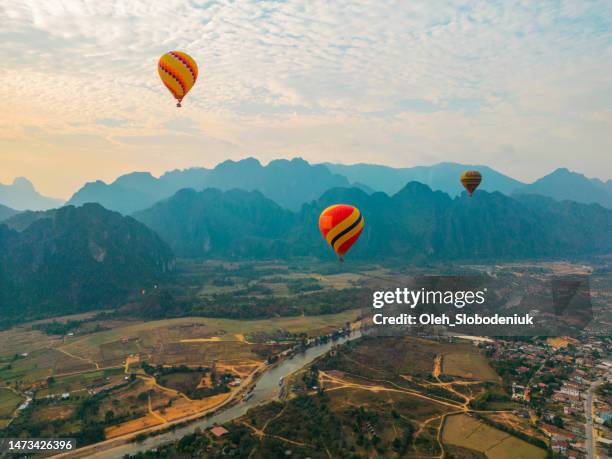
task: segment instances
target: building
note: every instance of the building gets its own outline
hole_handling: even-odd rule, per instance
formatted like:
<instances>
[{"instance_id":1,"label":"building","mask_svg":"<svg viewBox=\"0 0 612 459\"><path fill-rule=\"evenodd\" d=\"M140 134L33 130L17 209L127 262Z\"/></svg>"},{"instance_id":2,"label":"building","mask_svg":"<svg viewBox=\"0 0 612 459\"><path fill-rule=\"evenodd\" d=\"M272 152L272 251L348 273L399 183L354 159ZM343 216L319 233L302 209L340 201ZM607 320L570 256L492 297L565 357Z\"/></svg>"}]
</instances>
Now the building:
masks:
<instances>
[{"instance_id":1,"label":"building","mask_svg":"<svg viewBox=\"0 0 612 459\"><path fill-rule=\"evenodd\" d=\"M577 386L576 386L572 384L564 384L559 391L561 393L569 396L578 397L580 396L580 391Z\"/></svg>"},{"instance_id":2,"label":"building","mask_svg":"<svg viewBox=\"0 0 612 459\"><path fill-rule=\"evenodd\" d=\"M216 426L212 428L211 427L210 431L216 438L220 438L225 435L229 433L229 431L223 427L221 426Z\"/></svg>"},{"instance_id":3,"label":"building","mask_svg":"<svg viewBox=\"0 0 612 459\"><path fill-rule=\"evenodd\" d=\"M575 439L575 435L573 433L550 424L542 424L541 429L555 442L572 441Z\"/></svg>"}]
</instances>

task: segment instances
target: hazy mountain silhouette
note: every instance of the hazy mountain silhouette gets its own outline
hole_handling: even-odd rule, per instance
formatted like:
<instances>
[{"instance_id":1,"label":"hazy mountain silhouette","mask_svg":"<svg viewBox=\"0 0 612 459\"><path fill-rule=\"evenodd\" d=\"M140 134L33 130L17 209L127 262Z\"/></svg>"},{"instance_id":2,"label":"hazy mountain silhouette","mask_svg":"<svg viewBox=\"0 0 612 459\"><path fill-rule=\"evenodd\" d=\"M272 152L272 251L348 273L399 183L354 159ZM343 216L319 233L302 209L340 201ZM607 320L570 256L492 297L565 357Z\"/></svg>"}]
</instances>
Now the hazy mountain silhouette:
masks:
<instances>
[{"instance_id":1,"label":"hazy mountain silhouette","mask_svg":"<svg viewBox=\"0 0 612 459\"><path fill-rule=\"evenodd\" d=\"M543 177L533 183L517 189L515 192L523 194L536 194L553 198L557 200L569 200L585 204L596 203L608 208L612 208L612 187L610 181L606 182L595 179L588 179L584 175L570 171L565 168L559 168L550 174Z\"/></svg>"},{"instance_id":2,"label":"hazy mountain silhouette","mask_svg":"<svg viewBox=\"0 0 612 459\"><path fill-rule=\"evenodd\" d=\"M70 198L67 204L77 206L91 202L100 204L108 209L127 214L149 207L154 203L171 195L183 188L202 188L205 179L209 172L206 168L193 168L189 169L169 171L157 179L147 172L135 172L121 176L110 184L99 181L87 183Z\"/></svg>"},{"instance_id":3,"label":"hazy mountain silhouette","mask_svg":"<svg viewBox=\"0 0 612 459\"><path fill-rule=\"evenodd\" d=\"M4 205L16 210L44 210L58 207L64 204L64 200L46 197L38 193L30 181L23 177L17 177L11 185L5 185L0 183L0 204Z\"/></svg>"},{"instance_id":4,"label":"hazy mountain silhouette","mask_svg":"<svg viewBox=\"0 0 612 459\"><path fill-rule=\"evenodd\" d=\"M214 169L196 168L168 172L157 179L147 172L137 172L123 175L110 184L99 181L88 183L73 195L68 204L81 205L87 202L96 202L111 210L115 210L127 215L147 208L184 188L191 188L198 191L208 188L216 188L221 190L240 189L248 191L258 191L286 209L298 211L302 205L317 199L327 190L338 187L357 187L370 194L376 191L382 191L393 196L410 181L420 182L435 190L443 191L452 197L460 195L463 191L459 178L462 172L469 169L479 169L484 176L479 191L498 191L507 195L515 193L546 195L560 200L571 199L585 203L596 202L609 207L611 182L592 180L566 170L564 174L558 171L529 185L502 174L487 166L446 163L408 168L395 168L379 165L362 164L350 165L328 164L312 165L300 158L289 160L275 160L264 166L257 159L248 158L240 161L228 160L217 165Z\"/></svg>"},{"instance_id":5,"label":"hazy mountain silhouette","mask_svg":"<svg viewBox=\"0 0 612 459\"><path fill-rule=\"evenodd\" d=\"M6 206L0 204L0 222L5 220L17 214L19 212L15 210Z\"/></svg>"},{"instance_id":6,"label":"hazy mountain silhouette","mask_svg":"<svg viewBox=\"0 0 612 459\"><path fill-rule=\"evenodd\" d=\"M405 168L394 168L386 166L370 164L360 164L348 165L324 163L332 172L344 175L352 182L360 182L373 189L391 194L395 194L411 181L415 181L427 185L434 190L440 190L452 196L457 196L464 190L459 180L460 174L466 170L477 169L483 174L483 180L479 189L487 191L498 191L508 195L525 184L483 165L471 165L452 163L441 163L430 166L421 166Z\"/></svg>"},{"instance_id":7,"label":"hazy mountain silhouette","mask_svg":"<svg viewBox=\"0 0 612 459\"><path fill-rule=\"evenodd\" d=\"M443 192L434 191L419 182L411 182L393 196L378 192L371 195L357 188L335 188L327 191L317 200L305 205L296 213L288 212L260 194L236 190L229 192L206 190L202 192L182 191L171 198L135 215L137 219L151 227L182 257L206 257L267 258L301 256L332 257L330 249L323 243L318 228L318 216L327 205L340 202L356 205L365 217L366 229L349 256L361 259L377 260L399 258L408 261L469 259L485 259L494 260L523 258L584 256L609 252L612 248L612 235L608 230L612 223L612 210L570 202L560 203L542 196L520 195L514 198L498 193L477 192L471 199L465 193L453 199Z\"/></svg>"},{"instance_id":8,"label":"hazy mountain silhouette","mask_svg":"<svg viewBox=\"0 0 612 459\"><path fill-rule=\"evenodd\" d=\"M249 191L256 189L285 208L296 210L304 203L316 198L329 188L350 185L345 177L330 173L326 167L319 165L311 165L299 158L288 160L276 160L263 167L254 157L238 161L224 161L211 170L200 168L168 172L158 179L147 173L133 173L122 176L109 185L100 181L88 183L73 196L68 203L74 205L80 205L87 202L97 202L109 209L128 214L147 208L159 200L169 197L182 188L191 188L197 191L210 187L226 190L237 188Z\"/></svg>"},{"instance_id":9,"label":"hazy mountain silhouette","mask_svg":"<svg viewBox=\"0 0 612 459\"><path fill-rule=\"evenodd\" d=\"M324 165L312 165L300 158L295 158L291 160L274 160L264 167L257 159L249 158L241 161L226 161L216 166L206 181L206 186L223 190L227 190L235 188L251 191L259 191L264 195L287 209L298 210L303 203L316 199L324 192L330 188L349 185L349 181L343 176L331 173Z\"/></svg>"},{"instance_id":10,"label":"hazy mountain silhouette","mask_svg":"<svg viewBox=\"0 0 612 459\"><path fill-rule=\"evenodd\" d=\"M173 265L173 255L170 249L154 232L135 220L107 210L96 203L77 208L69 206L47 212L37 213L32 223L20 232L0 223L0 326L5 326L13 321L69 313L110 306L126 299L129 294L148 287Z\"/></svg>"}]
</instances>

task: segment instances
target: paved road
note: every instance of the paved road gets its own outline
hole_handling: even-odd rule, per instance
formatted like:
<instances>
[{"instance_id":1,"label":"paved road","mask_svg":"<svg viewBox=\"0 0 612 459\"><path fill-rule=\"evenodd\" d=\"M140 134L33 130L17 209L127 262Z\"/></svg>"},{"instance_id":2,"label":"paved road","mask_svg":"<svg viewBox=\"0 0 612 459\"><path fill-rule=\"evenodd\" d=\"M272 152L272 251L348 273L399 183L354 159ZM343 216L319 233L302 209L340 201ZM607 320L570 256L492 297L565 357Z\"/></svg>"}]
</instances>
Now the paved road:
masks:
<instances>
[{"instance_id":1,"label":"paved road","mask_svg":"<svg viewBox=\"0 0 612 459\"><path fill-rule=\"evenodd\" d=\"M593 398L595 390L605 381L599 380L592 383L588 391L586 400L585 401L585 412L586 422L585 427L586 439L587 459L598 459L597 450L593 419Z\"/></svg>"}]
</instances>

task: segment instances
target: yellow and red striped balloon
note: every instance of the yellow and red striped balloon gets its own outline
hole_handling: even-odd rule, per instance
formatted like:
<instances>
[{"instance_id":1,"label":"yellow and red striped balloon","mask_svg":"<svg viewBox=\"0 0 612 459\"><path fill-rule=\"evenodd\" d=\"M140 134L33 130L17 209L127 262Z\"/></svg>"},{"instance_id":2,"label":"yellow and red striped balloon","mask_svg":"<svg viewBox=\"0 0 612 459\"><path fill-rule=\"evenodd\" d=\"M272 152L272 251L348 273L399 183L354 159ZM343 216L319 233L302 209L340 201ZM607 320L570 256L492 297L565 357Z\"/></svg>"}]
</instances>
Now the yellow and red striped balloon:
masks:
<instances>
[{"instance_id":1,"label":"yellow and red striped balloon","mask_svg":"<svg viewBox=\"0 0 612 459\"><path fill-rule=\"evenodd\" d=\"M364 228L364 220L362 215L356 207L345 204L336 204L325 209L321 214L319 218L319 227L322 234L325 239L342 261L345 254L357 240L361 234Z\"/></svg>"},{"instance_id":2,"label":"yellow and red striped balloon","mask_svg":"<svg viewBox=\"0 0 612 459\"><path fill-rule=\"evenodd\" d=\"M198 67L194 59L186 53L179 51L170 51L160 57L158 64L158 72L161 80L177 101L177 107L181 107L181 103L183 99L196 82L198 74Z\"/></svg>"},{"instance_id":3,"label":"yellow and red striped balloon","mask_svg":"<svg viewBox=\"0 0 612 459\"><path fill-rule=\"evenodd\" d=\"M461 176L460 180L462 184L467 191L470 197L476 189L480 184L482 180L482 177L479 171L465 171Z\"/></svg>"}]
</instances>

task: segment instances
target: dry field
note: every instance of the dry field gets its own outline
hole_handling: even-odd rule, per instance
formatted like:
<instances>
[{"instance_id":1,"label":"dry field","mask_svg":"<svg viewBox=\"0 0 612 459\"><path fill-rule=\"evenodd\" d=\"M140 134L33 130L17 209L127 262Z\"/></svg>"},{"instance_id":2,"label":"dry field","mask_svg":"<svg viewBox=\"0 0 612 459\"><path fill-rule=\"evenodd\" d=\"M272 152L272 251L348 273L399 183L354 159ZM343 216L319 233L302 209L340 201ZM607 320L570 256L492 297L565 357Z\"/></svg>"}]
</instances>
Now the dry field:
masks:
<instances>
[{"instance_id":1,"label":"dry field","mask_svg":"<svg viewBox=\"0 0 612 459\"><path fill-rule=\"evenodd\" d=\"M530 436L547 441L547 437L536 429L529 420L508 412L499 412L497 413L483 414L488 418L494 422L507 425L516 431L522 432Z\"/></svg>"},{"instance_id":2,"label":"dry field","mask_svg":"<svg viewBox=\"0 0 612 459\"><path fill-rule=\"evenodd\" d=\"M20 393L33 389L37 398L66 393L72 394L68 400L54 400L38 406L32 414L35 418L58 426L48 433L74 433L81 427L74 418L79 404L95 391L106 390L105 395L98 398L100 406L94 417L102 423L107 416L121 423L105 428L106 438L112 438L176 420L212 409L227 400L231 392L194 400L177 391L199 386L205 378L198 371L187 378L183 375L174 374L155 379L144 374L141 364L146 361L151 365L175 366L186 365L192 368L216 366L218 372L232 372L244 380L261 366L267 355L285 349L289 344L275 344L267 341L278 335L282 339L288 333L305 333L311 336L332 331L356 319L360 311L347 311L340 314L308 317L285 317L252 321L202 318L183 318L145 322L133 320L104 322L104 326L117 327L83 335L58 337L48 336L25 325L0 333L0 343L8 344L0 356L0 386L9 385ZM24 398L0 388L0 423L6 424L16 407ZM15 347L10 343L17 343L24 355L15 356ZM128 374L136 377L135 381L127 382Z\"/></svg>"},{"instance_id":3,"label":"dry field","mask_svg":"<svg viewBox=\"0 0 612 459\"><path fill-rule=\"evenodd\" d=\"M467 415L454 415L447 417L443 430L443 441L448 444L455 445L484 453L489 459L545 459L546 451L508 434L485 424Z\"/></svg>"},{"instance_id":4,"label":"dry field","mask_svg":"<svg viewBox=\"0 0 612 459\"><path fill-rule=\"evenodd\" d=\"M106 439L111 439L123 435L143 430L143 429L157 425L163 424L163 421L153 414L147 414L147 415L118 425L109 427L105 429L105 433Z\"/></svg>"},{"instance_id":5,"label":"dry field","mask_svg":"<svg viewBox=\"0 0 612 459\"><path fill-rule=\"evenodd\" d=\"M466 379L473 379L485 381L499 381L499 377L489 364L485 356L479 353L475 347L470 345L471 349L465 349L459 352L444 352L442 361L443 373L452 376L460 377Z\"/></svg>"}]
</instances>

